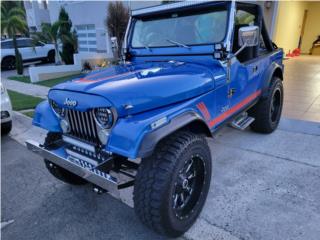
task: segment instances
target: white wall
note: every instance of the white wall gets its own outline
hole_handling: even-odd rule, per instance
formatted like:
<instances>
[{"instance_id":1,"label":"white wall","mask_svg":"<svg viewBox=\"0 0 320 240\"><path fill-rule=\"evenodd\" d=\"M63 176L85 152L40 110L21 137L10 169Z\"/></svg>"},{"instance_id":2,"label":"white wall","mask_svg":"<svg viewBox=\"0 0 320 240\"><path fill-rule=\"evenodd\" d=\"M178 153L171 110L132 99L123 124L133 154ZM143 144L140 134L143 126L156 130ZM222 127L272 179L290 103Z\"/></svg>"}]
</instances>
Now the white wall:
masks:
<instances>
[{"instance_id":1,"label":"white wall","mask_svg":"<svg viewBox=\"0 0 320 240\"><path fill-rule=\"evenodd\" d=\"M40 3L37 1L33 1L27 0L29 1L24 1L24 6L26 11L26 15L28 26L29 28L34 27L36 27L37 31L41 31L41 24L44 23L50 23L50 17L48 9L44 9L43 4L44 3Z\"/></svg>"}]
</instances>

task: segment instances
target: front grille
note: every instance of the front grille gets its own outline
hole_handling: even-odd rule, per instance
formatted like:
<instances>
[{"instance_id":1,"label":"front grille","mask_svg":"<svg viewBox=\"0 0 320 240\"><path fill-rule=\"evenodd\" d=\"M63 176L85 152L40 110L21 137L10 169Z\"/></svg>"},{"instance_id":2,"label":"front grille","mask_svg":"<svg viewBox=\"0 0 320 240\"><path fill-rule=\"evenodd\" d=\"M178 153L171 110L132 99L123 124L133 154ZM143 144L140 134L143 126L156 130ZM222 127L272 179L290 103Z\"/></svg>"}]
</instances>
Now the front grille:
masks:
<instances>
[{"instance_id":1,"label":"front grille","mask_svg":"<svg viewBox=\"0 0 320 240\"><path fill-rule=\"evenodd\" d=\"M81 139L93 144L98 144L100 143L98 137L97 131L97 127L94 118L94 114L93 110L85 112L83 112L69 109L67 110L66 111L66 116L69 122L70 126L70 131L68 135Z\"/></svg>"}]
</instances>

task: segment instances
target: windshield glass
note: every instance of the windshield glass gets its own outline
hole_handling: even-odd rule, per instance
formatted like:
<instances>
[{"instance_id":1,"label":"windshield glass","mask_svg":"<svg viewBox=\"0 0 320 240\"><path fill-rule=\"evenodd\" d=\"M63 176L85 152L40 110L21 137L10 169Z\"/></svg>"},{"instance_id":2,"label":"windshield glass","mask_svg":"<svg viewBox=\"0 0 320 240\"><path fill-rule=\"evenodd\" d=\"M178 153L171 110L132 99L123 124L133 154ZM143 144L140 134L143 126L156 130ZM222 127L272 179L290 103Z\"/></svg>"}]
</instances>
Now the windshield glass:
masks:
<instances>
[{"instance_id":1,"label":"windshield glass","mask_svg":"<svg viewBox=\"0 0 320 240\"><path fill-rule=\"evenodd\" d=\"M132 48L166 47L178 46L181 47L188 47L194 45L200 45L211 44L223 41L226 33L228 18L228 12L226 7L217 7L213 9L191 14L186 14L182 12L168 14L164 17L141 19L136 19L134 26L131 44Z\"/></svg>"}]
</instances>

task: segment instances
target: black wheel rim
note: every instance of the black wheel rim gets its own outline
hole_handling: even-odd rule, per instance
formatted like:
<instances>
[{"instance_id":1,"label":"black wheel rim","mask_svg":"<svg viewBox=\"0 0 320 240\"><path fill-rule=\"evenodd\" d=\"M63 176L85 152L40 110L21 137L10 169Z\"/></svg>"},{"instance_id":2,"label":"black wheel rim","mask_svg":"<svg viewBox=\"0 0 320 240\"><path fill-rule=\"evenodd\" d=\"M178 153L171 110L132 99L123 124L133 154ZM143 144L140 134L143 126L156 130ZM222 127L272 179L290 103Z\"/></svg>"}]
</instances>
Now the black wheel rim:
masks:
<instances>
[{"instance_id":1,"label":"black wheel rim","mask_svg":"<svg viewBox=\"0 0 320 240\"><path fill-rule=\"evenodd\" d=\"M271 120L273 123L277 121L278 121L279 116L281 108L281 93L280 89L276 89L274 92L272 99L270 111Z\"/></svg>"},{"instance_id":2,"label":"black wheel rim","mask_svg":"<svg viewBox=\"0 0 320 240\"><path fill-rule=\"evenodd\" d=\"M185 162L184 166L182 168L179 172L177 179L175 183L174 191L172 197L173 204L172 204L175 215L180 219L187 218L194 209L197 204L202 192L205 181L205 173L206 175L203 158L199 155L195 155Z\"/></svg>"},{"instance_id":3,"label":"black wheel rim","mask_svg":"<svg viewBox=\"0 0 320 240\"><path fill-rule=\"evenodd\" d=\"M8 69L14 69L15 65L15 60L12 58L11 58L7 60L5 64Z\"/></svg>"}]
</instances>

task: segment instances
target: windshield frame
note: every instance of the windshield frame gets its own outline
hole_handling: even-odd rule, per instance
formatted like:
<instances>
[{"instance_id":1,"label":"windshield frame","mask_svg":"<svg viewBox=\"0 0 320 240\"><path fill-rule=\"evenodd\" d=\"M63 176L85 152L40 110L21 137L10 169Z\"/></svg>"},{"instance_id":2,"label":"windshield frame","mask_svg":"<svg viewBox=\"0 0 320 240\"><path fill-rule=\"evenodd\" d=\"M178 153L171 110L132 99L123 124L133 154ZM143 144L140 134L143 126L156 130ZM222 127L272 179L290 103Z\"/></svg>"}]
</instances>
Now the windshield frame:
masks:
<instances>
[{"instance_id":1,"label":"windshield frame","mask_svg":"<svg viewBox=\"0 0 320 240\"><path fill-rule=\"evenodd\" d=\"M229 29L230 13L230 6L228 3L224 2L214 2L216 3L212 3L209 5L199 6L198 5L196 9L188 9L180 8L176 9L166 12L161 12L157 14L140 16L133 16L131 19L130 27L129 29L127 41L127 48L134 50L144 49L171 48L181 48L181 46L173 45L159 46L133 47L132 45L132 41L134 33L135 23L136 25L137 20L142 19L156 19L167 18L166 15L169 16L175 13L183 12L184 13L186 12L191 14L184 14L184 16L205 13L210 13L210 10L214 11L217 7L220 8L225 8L227 15L225 31L224 36L220 41L210 43L192 44L187 44L188 47L207 46L212 46L216 44L217 43L222 43L226 41L228 34Z\"/></svg>"}]
</instances>

